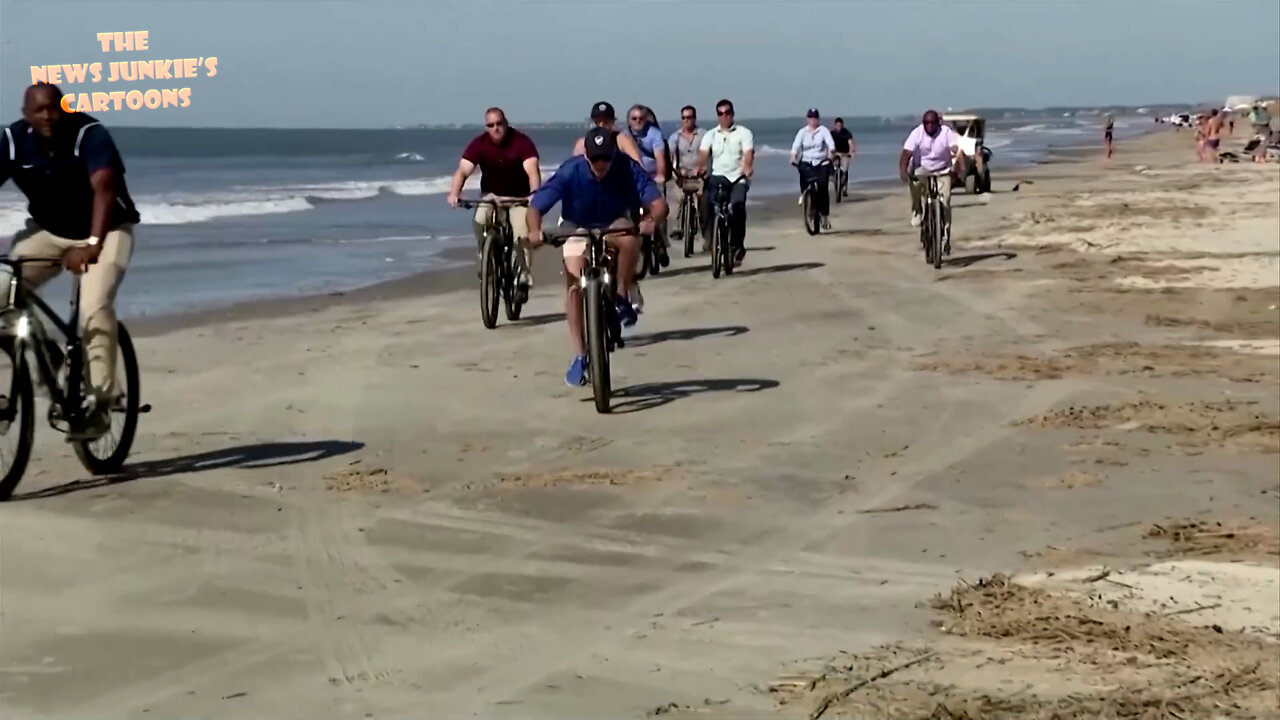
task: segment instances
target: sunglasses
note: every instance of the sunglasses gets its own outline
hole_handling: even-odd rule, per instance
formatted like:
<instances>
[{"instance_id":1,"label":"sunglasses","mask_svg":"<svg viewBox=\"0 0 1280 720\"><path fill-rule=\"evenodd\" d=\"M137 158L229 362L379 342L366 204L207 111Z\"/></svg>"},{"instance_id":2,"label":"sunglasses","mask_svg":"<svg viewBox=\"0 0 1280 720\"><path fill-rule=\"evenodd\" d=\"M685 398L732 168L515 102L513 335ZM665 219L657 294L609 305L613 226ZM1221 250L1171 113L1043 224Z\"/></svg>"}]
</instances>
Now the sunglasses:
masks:
<instances>
[{"instance_id":1,"label":"sunglasses","mask_svg":"<svg viewBox=\"0 0 1280 720\"><path fill-rule=\"evenodd\" d=\"M728 116L733 115L734 110L717 110L717 116Z\"/></svg>"},{"instance_id":2,"label":"sunglasses","mask_svg":"<svg viewBox=\"0 0 1280 720\"><path fill-rule=\"evenodd\" d=\"M485 127L490 129L498 127L501 127L506 125L505 121L498 121L500 122L489 123L485 123Z\"/></svg>"},{"instance_id":3,"label":"sunglasses","mask_svg":"<svg viewBox=\"0 0 1280 720\"><path fill-rule=\"evenodd\" d=\"M696 119L696 116L692 115L682 115L681 118L683 120L692 120Z\"/></svg>"}]
</instances>

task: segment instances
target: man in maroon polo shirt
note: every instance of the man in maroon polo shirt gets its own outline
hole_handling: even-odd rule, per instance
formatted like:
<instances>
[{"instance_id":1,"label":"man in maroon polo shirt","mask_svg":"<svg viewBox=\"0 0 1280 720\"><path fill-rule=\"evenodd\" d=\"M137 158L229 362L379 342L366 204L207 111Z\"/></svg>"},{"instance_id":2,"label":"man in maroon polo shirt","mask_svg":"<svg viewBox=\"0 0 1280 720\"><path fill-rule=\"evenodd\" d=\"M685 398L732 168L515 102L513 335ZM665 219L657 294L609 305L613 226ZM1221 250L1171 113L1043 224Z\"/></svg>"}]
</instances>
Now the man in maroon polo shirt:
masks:
<instances>
[{"instance_id":1,"label":"man in maroon polo shirt","mask_svg":"<svg viewBox=\"0 0 1280 720\"><path fill-rule=\"evenodd\" d=\"M500 108L492 107L485 112L485 131L473 139L464 149L447 198L450 207L457 207L460 194L468 178L478 169L482 172L480 193L487 198L527 198L541 185L538 152L531 138L509 126L504 113ZM516 255L521 268L516 293L520 302L527 302L528 290L532 286L531 263L525 207L519 206L498 211L509 213L509 219L522 251ZM478 255L483 249L485 227L490 220L493 208L483 204L477 208L473 220L473 230L476 239Z\"/></svg>"}]
</instances>

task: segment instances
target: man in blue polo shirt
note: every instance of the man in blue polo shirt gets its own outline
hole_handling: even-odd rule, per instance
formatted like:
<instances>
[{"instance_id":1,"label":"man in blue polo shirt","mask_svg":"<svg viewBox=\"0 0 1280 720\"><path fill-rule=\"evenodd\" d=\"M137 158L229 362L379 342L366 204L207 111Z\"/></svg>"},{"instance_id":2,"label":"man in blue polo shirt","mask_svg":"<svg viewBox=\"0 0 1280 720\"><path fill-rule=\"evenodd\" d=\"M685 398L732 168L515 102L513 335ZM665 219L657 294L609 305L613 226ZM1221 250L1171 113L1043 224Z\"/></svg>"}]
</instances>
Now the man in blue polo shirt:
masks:
<instances>
[{"instance_id":1,"label":"man in blue polo shirt","mask_svg":"<svg viewBox=\"0 0 1280 720\"><path fill-rule=\"evenodd\" d=\"M666 219L667 206L657 185L638 163L618 151L613 132L597 127L589 130L584 139L585 154L572 157L531 196L527 216L530 247L542 244L542 219L557 203L561 203L561 216L571 229L587 229L632 227L631 213L643 207L648 211L638 227L641 234L653 233L653 223ZM582 302L576 295L577 282L585 267L586 240L572 239L563 246L566 285L565 310L575 354L565 378L568 386L586 385L587 358L583 334ZM638 320L630 300L635 288L635 270L639 256L639 238L634 236L612 236L606 241L616 248L619 296L616 305L622 324L632 326Z\"/></svg>"},{"instance_id":2,"label":"man in blue polo shirt","mask_svg":"<svg viewBox=\"0 0 1280 720\"><path fill-rule=\"evenodd\" d=\"M10 252L11 257L60 259L63 268L81 275L79 324L82 330L90 388L87 427L75 432L76 436L97 437L109 430L109 412L116 399L117 330L113 302L133 251L133 225L141 220L125 185L125 166L106 128L85 113L66 113L61 106L62 93L55 85L42 83L28 87L24 95L22 119L5 128L0 145L0 186L11 177L29 201L27 226L15 236ZM60 272L57 266L29 262L22 266L22 280L35 289Z\"/></svg>"}]
</instances>

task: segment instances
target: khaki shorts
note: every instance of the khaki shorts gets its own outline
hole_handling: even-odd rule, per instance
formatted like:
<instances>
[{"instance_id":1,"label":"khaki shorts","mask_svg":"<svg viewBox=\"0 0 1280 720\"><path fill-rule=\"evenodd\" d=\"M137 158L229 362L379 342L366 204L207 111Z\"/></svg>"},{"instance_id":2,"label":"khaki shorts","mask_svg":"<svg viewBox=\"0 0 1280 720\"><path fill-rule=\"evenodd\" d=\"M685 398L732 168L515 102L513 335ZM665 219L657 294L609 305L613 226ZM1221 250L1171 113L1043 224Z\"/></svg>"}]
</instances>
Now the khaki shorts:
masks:
<instances>
[{"instance_id":1,"label":"khaki shorts","mask_svg":"<svg viewBox=\"0 0 1280 720\"><path fill-rule=\"evenodd\" d=\"M588 240L584 237L575 237L566 241L562 248L563 258L580 257L586 255ZM610 224L610 229L631 228L635 226L630 218L622 217ZM565 232L577 232L585 229L566 222L559 229Z\"/></svg>"}]
</instances>

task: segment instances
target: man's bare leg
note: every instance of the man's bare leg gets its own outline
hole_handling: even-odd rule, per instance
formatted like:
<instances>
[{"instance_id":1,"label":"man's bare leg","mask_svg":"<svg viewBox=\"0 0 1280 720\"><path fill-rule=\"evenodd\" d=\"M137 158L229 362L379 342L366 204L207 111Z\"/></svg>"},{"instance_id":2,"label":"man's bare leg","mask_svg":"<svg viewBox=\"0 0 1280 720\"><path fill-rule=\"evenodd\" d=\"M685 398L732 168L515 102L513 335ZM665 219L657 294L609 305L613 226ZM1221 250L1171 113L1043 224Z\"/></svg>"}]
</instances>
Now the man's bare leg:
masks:
<instances>
[{"instance_id":1,"label":"man's bare leg","mask_svg":"<svg viewBox=\"0 0 1280 720\"><path fill-rule=\"evenodd\" d=\"M580 289L578 283L585 266L585 257L569 257L564 259L566 287L565 292L565 314L571 337L571 343L574 347L575 357L581 357L587 354L584 338L584 329L583 306Z\"/></svg>"},{"instance_id":2,"label":"man's bare leg","mask_svg":"<svg viewBox=\"0 0 1280 720\"><path fill-rule=\"evenodd\" d=\"M640 238L635 236L615 236L609 239L617 249L618 286L629 299L634 296L636 266L640 257Z\"/></svg>"}]
</instances>

